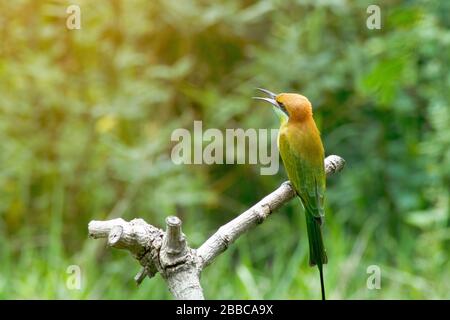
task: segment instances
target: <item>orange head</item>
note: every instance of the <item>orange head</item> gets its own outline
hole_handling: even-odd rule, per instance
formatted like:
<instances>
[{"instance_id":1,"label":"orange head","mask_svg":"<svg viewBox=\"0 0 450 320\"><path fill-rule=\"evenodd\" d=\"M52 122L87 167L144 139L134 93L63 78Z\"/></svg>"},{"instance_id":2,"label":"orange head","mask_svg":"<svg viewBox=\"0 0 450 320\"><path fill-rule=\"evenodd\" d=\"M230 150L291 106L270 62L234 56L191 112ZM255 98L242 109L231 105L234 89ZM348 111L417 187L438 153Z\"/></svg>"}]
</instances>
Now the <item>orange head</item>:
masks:
<instances>
[{"instance_id":1,"label":"orange head","mask_svg":"<svg viewBox=\"0 0 450 320\"><path fill-rule=\"evenodd\" d=\"M271 97L267 98L256 97L254 98L266 101L270 103L277 108L282 111L288 116L290 120L295 121L300 121L309 120L312 116L312 106L308 99L304 96L299 94L293 93L285 93L275 94L267 90L258 88L261 91L265 93Z\"/></svg>"},{"instance_id":2,"label":"orange head","mask_svg":"<svg viewBox=\"0 0 450 320\"><path fill-rule=\"evenodd\" d=\"M308 99L304 96L299 94L291 93L281 93L276 96L275 100L282 110L285 109L290 119L300 121L308 119L312 117L312 106Z\"/></svg>"}]
</instances>

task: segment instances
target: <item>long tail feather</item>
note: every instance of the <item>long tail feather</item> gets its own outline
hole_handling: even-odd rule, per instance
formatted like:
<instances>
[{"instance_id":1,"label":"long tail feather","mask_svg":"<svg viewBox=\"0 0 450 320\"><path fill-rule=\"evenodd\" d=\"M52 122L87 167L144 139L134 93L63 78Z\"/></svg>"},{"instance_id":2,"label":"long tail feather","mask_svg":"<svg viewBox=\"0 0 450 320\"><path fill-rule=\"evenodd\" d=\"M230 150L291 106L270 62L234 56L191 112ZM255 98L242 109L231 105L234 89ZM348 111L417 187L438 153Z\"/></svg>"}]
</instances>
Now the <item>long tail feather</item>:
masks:
<instances>
[{"instance_id":1,"label":"long tail feather","mask_svg":"<svg viewBox=\"0 0 450 320\"><path fill-rule=\"evenodd\" d=\"M325 288L324 283L323 270L323 266L319 266L318 268L319 268L320 279L321 285L321 290L322 300L326 300Z\"/></svg>"},{"instance_id":2,"label":"long tail feather","mask_svg":"<svg viewBox=\"0 0 450 320\"><path fill-rule=\"evenodd\" d=\"M328 260L324 246L323 241L321 226L321 221L313 216L307 209L306 214L307 229L309 242L310 254L310 258L309 262L311 266L317 265L319 270L320 276L321 285L322 299L325 300L325 289L323 275L323 264L327 264Z\"/></svg>"}]
</instances>

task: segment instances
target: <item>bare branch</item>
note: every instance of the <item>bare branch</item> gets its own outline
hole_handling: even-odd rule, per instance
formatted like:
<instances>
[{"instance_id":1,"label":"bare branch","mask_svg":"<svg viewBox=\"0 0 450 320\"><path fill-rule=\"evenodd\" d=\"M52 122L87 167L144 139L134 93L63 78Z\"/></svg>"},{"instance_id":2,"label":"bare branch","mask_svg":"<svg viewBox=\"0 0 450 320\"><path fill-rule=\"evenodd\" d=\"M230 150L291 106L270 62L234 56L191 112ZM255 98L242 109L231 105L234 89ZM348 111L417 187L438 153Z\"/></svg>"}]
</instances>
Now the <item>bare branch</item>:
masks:
<instances>
[{"instance_id":1,"label":"bare branch","mask_svg":"<svg viewBox=\"0 0 450 320\"><path fill-rule=\"evenodd\" d=\"M339 156L335 155L331 155L326 158L324 163L325 165L325 171L327 175L328 176L332 176L331 175L339 172L344 168L345 164L345 160Z\"/></svg>"},{"instance_id":2,"label":"bare branch","mask_svg":"<svg viewBox=\"0 0 450 320\"><path fill-rule=\"evenodd\" d=\"M290 182L284 182L280 187L249 209L218 229L198 250L191 249L188 245L186 238L181 229L182 222L179 218L174 216L166 218L166 231L164 232L141 219L137 219L127 222L121 218L105 221L91 221L88 226L90 238L107 238L109 246L116 248L129 250L143 267L135 277L135 281L140 284L146 276L151 277L158 271L166 281L169 289L176 299L204 299L203 292L200 282L200 274L204 267L208 265L231 244L240 236L255 226L261 223L276 210L296 196ZM328 176L340 171L345 166L345 161L341 157L332 155L325 159L325 169Z\"/></svg>"}]
</instances>

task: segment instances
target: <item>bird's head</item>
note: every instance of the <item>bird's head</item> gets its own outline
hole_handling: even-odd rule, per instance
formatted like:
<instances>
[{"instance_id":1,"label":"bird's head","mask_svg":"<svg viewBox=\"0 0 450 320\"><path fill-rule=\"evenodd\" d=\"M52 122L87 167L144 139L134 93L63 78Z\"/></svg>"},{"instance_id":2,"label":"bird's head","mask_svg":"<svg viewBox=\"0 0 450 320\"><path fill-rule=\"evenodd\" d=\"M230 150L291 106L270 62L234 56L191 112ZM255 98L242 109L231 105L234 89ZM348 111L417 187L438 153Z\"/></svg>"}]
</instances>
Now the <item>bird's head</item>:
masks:
<instances>
[{"instance_id":1,"label":"bird's head","mask_svg":"<svg viewBox=\"0 0 450 320\"><path fill-rule=\"evenodd\" d=\"M284 93L276 94L269 91L269 90L259 88L257 89L263 92L269 96L269 98L261 97L254 97L254 99L262 100L270 103L278 110L282 111L290 120L297 121L303 121L309 119L312 115L312 106L308 99L304 96L299 94L293 93Z\"/></svg>"}]
</instances>

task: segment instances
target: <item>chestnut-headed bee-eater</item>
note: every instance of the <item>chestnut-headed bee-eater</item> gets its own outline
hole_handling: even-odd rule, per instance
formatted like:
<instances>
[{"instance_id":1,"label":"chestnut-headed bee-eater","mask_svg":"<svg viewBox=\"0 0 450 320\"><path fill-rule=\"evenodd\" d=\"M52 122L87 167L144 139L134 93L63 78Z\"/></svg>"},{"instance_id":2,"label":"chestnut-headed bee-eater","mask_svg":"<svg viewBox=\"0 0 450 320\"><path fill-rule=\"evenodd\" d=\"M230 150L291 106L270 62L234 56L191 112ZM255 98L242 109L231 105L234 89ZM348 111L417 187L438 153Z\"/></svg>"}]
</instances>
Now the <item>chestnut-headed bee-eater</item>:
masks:
<instances>
[{"instance_id":1,"label":"chestnut-headed bee-eater","mask_svg":"<svg viewBox=\"0 0 450 320\"><path fill-rule=\"evenodd\" d=\"M272 104L276 113L281 121L281 125L278 136L278 145L280 154L289 179L304 208L306 216L306 222L309 244L309 265L318 267L320 276L322 299L325 300L325 292L323 276L323 265L327 263L327 256L324 246L322 235L322 226L324 218L324 196L326 185L326 177L324 165L324 150L319 132L313 119L312 105L306 97L296 93L285 93L275 94L267 90L258 88L261 91L268 95L268 98L254 97Z\"/></svg>"}]
</instances>

